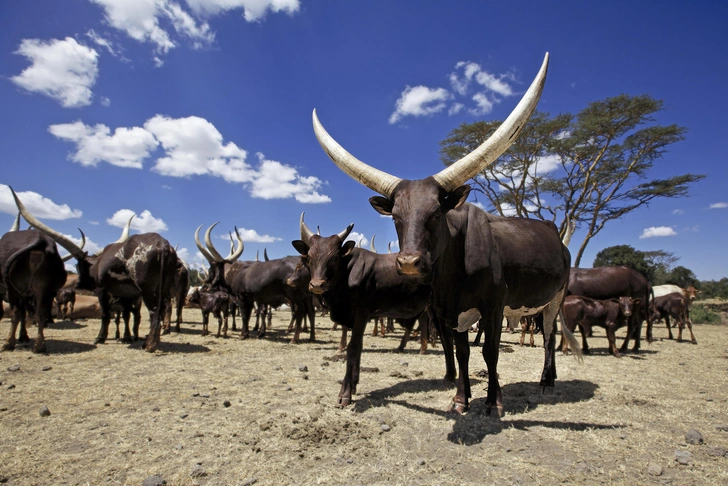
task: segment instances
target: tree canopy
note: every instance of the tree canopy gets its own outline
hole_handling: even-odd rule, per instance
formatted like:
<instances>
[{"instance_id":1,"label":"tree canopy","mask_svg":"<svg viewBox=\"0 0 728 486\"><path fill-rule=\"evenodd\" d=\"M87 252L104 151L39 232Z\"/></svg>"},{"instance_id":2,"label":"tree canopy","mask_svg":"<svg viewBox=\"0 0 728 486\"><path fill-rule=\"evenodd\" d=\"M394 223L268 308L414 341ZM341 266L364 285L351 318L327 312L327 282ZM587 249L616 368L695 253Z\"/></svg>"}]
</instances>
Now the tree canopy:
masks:
<instances>
[{"instance_id":1,"label":"tree canopy","mask_svg":"<svg viewBox=\"0 0 728 486\"><path fill-rule=\"evenodd\" d=\"M505 216L533 217L555 221L563 237L568 220L575 222L578 228L586 228L586 233L573 263L577 267L589 242L611 221L618 219L658 198L687 197L689 186L705 177L691 173L662 178L652 178L649 173L671 145L682 140L687 129L677 125L660 125L655 123L655 115L663 109L663 102L646 95L632 96L623 94L591 103L576 115L564 114L553 116L544 112L535 112L513 145L500 158L472 180L475 193L483 196L491 210ZM497 129L501 121L479 122L457 126L441 143L441 158L445 165L450 165L477 147Z\"/></svg>"}]
</instances>

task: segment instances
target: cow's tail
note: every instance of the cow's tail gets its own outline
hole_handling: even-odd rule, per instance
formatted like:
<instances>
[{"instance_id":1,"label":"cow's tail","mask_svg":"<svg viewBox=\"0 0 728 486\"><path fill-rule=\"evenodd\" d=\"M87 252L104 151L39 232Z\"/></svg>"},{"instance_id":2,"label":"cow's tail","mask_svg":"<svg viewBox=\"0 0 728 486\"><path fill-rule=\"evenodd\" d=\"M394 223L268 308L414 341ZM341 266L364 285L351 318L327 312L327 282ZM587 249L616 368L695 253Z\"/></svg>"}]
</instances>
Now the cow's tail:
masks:
<instances>
[{"instance_id":1,"label":"cow's tail","mask_svg":"<svg viewBox=\"0 0 728 486\"><path fill-rule=\"evenodd\" d=\"M561 321L561 329L563 338L565 339L569 348L573 350L573 355L579 363L583 363L583 356L580 345L577 340L571 332L566 325L564 316L562 311L560 308L559 313L559 317Z\"/></svg>"},{"instance_id":2,"label":"cow's tail","mask_svg":"<svg viewBox=\"0 0 728 486\"><path fill-rule=\"evenodd\" d=\"M566 226L565 233L562 239L562 244L566 247L568 247L571 239L575 230L576 223L571 221L567 213L566 218Z\"/></svg>"}]
</instances>

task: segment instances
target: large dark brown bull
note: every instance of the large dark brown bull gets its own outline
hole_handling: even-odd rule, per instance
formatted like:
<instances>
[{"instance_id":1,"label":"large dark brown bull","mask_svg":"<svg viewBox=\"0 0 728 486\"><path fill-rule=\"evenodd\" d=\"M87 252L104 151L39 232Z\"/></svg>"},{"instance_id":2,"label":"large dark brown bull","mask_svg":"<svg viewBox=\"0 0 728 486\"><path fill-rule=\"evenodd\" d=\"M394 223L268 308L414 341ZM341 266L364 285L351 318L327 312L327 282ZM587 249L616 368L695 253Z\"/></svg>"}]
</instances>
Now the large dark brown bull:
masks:
<instances>
[{"instance_id":1,"label":"large dark brown bull","mask_svg":"<svg viewBox=\"0 0 728 486\"><path fill-rule=\"evenodd\" d=\"M651 291L651 286L645 277L637 271L625 266L608 266L593 268L572 268L570 274L567 295L577 295L589 297L593 299L607 300L612 298L629 297L640 300L628 322L627 335L620 349L622 353L626 352L631 335L635 340L633 350L637 351L640 347L640 336L642 321L649 320L649 303Z\"/></svg>"},{"instance_id":2,"label":"large dark brown bull","mask_svg":"<svg viewBox=\"0 0 728 486\"><path fill-rule=\"evenodd\" d=\"M540 71L518 106L491 137L475 150L436 175L419 180L402 179L376 169L360 161L350 154L329 135L313 112L314 131L324 151L343 172L385 197L372 197L369 202L380 214L392 216L399 239L400 252L392 262L399 273L422 277L432 287L432 307L440 322L448 364L446 379L454 379L455 373L448 331L453 329L459 367L458 388L451 407L458 412L466 410L471 393L468 375L469 348L466 330L479 319L485 335L483 354L489 373L487 408L494 406L502 414L502 399L497 370L501 325L504 310L533 314L543 309L545 359L541 380L542 387L553 387L556 376L555 359L555 318L562 302L569 273L570 255L553 223L519 218L505 218L492 215L466 202L471 187L463 184L497 159L512 144L536 107L545 82L548 60L547 54Z\"/></svg>"},{"instance_id":3,"label":"large dark brown bull","mask_svg":"<svg viewBox=\"0 0 728 486\"><path fill-rule=\"evenodd\" d=\"M37 230L10 231L0 238L0 263L1 267L0 292L9 302L12 315L11 320L11 328L7 341L3 346L3 350L14 350L16 343L16 331L19 323L21 327L21 341L27 340L27 333L24 328L26 316L32 315L38 326L38 331L33 350L37 353L45 353L46 349L43 331L46 325L51 321L53 299L66 282L66 273L63 261L53 240Z\"/></svg>"},{"instance_id":4,"label":"large dark brown bull","mask_svg":"<svg viewBox=\"0 0 728 486\"><path fill-rule=\"evenodd\" d=\"M184 305L190 286L189 272L186 263L178 257L175 269L173 275L173 280L170 286L170 305L168 305L164 320L164 333L168 333L171 327L172 309L171 300L174 299L176 311L175 328L176 332L180 333L180 325L182 321L182 314Z\"/></svg>"},{"instance_id":5,"label":"large dark brown bull","mask_svg":"<svg viewBox=\"0 0 728 486\"><path fill-rule=\"evenodd\" d=\"M162 321L169 299L169 290L177 260L176 253L167 240L155 233L137 234L127 238L123 235L121 241L106 246L100 254L90 256L68 238L47 226L30 214L13 191L16 204L24 219L35 228L44 233L69 252L77 261L78 278L77 289L94 291L97 295L102 314L100 331L95 341L97 344L106 342L111 316L109 302L109 297L134 298L141 297L150 314L150 330L144 346L147 351L152 352L156 350L159 344ZM128 228L124 233L128 235Z\"/></svg>"},{"instance_id":6,"label":"large dark brown bull","mask_svg":"<svg viewBox=\"0 0 728 486\"><path fill-rule=\"evenodd\" d=\"M301 239L291 243L302 256L300 261L309 269L311 276L309 287L312 292L321 296L329 309L332 320L353 330L347 349L347 363L345 376L338 397L338 404L343 407L349 405L358 385L363 338L367 322L373 317L388 316L410 320L408 327L412 328L416 320L423 312L430 298L430 287L422 282L420 278L398 274L395 268L395 255L381 255L355 247L354 241L344 241L353 228L353 223L339 234L324 238L313 233L304 223L302 214L300 223Z\"/></svg>"}]
</instances>

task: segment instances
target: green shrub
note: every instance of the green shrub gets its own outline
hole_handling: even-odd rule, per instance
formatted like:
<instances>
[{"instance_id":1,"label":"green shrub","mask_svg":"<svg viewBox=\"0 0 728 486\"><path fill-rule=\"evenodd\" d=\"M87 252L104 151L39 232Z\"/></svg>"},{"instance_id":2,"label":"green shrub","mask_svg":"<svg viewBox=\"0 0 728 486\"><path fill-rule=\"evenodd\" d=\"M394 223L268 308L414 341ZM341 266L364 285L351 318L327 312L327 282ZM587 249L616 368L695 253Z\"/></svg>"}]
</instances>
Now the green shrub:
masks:
<instances>
[{"instance_id":1,"label":"green shrub","mask_svg":"<svg viewBox=\"0 0 728 486\"><path fill-rule=\"evenodd\" d=\"M710 309L704 305L699 304L691 307L690 312L690 317L693 323L705 323L709 324L718 323L721 321L720 315Z\"/></svg>"}]
</instances>

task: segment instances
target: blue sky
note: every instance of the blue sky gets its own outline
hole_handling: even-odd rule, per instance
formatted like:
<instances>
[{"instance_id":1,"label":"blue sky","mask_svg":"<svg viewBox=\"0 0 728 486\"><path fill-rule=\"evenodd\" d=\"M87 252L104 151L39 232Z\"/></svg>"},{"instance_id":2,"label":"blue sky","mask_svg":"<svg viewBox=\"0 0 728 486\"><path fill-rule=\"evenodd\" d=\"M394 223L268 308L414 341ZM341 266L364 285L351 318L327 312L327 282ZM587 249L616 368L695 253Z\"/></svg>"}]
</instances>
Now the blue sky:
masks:
<instances>
[{"instance_id":1,"label":"blue sky","mask_svg":"<svg viewBox=\"0 0 728 486\"><path fill-rule=\"evenodd\" d=\"M659 201L610 225L590 243L582 264L587 267L602 247L627 243L641 250L661 249L673 252L703 280L728 277L728 260L723 256L728 238L728 174L725 151L728 63L728 4L717 2L328 2L297 0L32 0L0 4L0 146L3 156L0 184L11 184L31 210L55 229L76 237L79 226L98 247L118 239L120 223L136 212L136 230L160 232L192 262L200 262L192 237L196 226L220 221L218 238L235 225L246 230L244 260L266 247L272 258L294 253L289 241L298 238L298 217L305 209L307 222L330 235L354 221L356 231L369 239L375 232L380 253L396 235L390 219L380 217L367 203L372 192L341 173L322 151L313 134L310 115L314 107L330 134L359 159L402 178L421 178L441 170L438 142L460 123L507 117L529 84L548 50L552 59L539 110L576 113L592 101L620 94L649 94L666 102L658 122L687 126L689 134L656 165L655 178L690 172L708 175L686 199ZM460 94L449 78L454 72L462 82L465 68L457 63L475 63L482 83L473 82ZM14 210L6 188L0 188L0 228L11 226ZM640 238L646 228L661 228L672 236ZM578 231L571 246L574 254L583 236Z\"/></svg>"}]
</instances>

